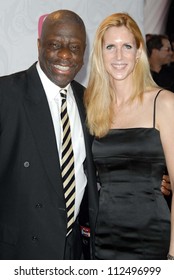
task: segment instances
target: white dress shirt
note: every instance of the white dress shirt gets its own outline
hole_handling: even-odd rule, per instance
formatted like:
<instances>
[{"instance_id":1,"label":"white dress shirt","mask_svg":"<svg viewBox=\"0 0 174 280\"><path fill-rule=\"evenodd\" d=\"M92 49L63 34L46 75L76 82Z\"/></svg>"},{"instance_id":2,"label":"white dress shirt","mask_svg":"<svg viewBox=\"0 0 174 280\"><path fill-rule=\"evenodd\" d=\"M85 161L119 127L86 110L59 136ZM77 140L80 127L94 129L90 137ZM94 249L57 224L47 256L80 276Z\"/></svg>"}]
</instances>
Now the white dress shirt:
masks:
<instances>
[{"instance_id":1,"label":"white dress shirt","mask_svg":"<svg viewBox=\"0 0 174 280\"><path fill-rule=\"evenodd\" d=\"M69 117L71 129L72 147L73 145L75 168L76 191L75 206L75 219L79 212L80 205L82 200L86 184L87 184L87 179L84 170L83 163L86 157L86 154L83 131L78 110L72 90L70 84L66 87L67 91L67 109ZM44 73L40 67L39 63L37 63L36 67L43 85L45 91L49 106L53 122L59 156L61 162L61 148L62 130L60 114L61 106L60 88L48 79L48 78Z\"/></svg>"}]
</instances>

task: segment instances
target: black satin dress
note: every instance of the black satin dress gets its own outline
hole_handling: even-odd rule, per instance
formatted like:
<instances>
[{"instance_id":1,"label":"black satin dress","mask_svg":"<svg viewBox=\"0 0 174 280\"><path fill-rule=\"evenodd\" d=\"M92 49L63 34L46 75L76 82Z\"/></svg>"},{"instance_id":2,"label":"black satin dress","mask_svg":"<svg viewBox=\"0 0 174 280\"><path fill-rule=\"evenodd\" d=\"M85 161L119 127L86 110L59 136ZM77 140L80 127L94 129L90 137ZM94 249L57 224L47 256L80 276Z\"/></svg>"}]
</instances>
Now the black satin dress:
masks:
<instances>
[{"instance_id":1,"label":"black satin dress","mask_svg":"<svg viewBox=\"0 0 174 280\"><path fill-rule=\"evenodd\" d=\"M159 132L154 126L150 128L111 129L106 137L95 139L93 145L93 154L101 185L99 200L99 212L96 226L95 247L95 255L96 259L141 260L162 259L166 259L169 248L170 232L170 211L166 202L160 189L162 177L165 169L165 160Z\"/></svg>"}]
</instances>

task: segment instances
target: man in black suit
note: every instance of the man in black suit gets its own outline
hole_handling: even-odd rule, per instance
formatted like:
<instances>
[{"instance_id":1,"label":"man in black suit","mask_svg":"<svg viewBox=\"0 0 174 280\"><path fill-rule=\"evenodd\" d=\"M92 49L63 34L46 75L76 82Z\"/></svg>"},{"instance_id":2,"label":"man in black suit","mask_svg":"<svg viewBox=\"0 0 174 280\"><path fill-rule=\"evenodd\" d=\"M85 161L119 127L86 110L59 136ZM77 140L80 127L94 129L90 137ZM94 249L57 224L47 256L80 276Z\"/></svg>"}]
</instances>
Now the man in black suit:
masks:
<instances>
[{"instance_id":1,"label":"man in black suit","mask_svg":"<svg viewBox=\"0 0 174 280\"><path fill-rule=\"evenodd\" d=\"M95 178L95 171L92 160L91 149L91 139L85 127L85 112L83 104L83 97L84 87L73 79L82 67L86 43L86 33L83 21L76 13L68 10L59 10L48 15L43 24L41 36L38 40L38 48L39 60L27 70L0 78L0 259L81 259L81 239L79 223L79 216L82 199L86 188L89 203L88 207L91 231L91 241L93 235L95 220L97 212L97 190ZM59 90L66 87L67 93L67 101L75 163L76 192L75 205L75 221L71 233L67 236L67 218L60 163L61 151L62 130L60 118L60 95Z\"/></svg>"}]
</instances>

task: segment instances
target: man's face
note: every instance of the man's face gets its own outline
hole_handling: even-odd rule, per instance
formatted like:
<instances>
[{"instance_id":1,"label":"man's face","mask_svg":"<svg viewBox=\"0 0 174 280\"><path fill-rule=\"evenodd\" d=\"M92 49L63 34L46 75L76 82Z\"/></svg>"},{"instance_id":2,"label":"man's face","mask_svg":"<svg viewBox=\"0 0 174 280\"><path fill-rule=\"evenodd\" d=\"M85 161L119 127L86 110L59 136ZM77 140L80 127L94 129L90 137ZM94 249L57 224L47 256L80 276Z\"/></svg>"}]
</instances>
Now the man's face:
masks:
<instances>
[{"instance_id":1,"label":"man's face","mask_svg":"<svg viewBox=\"0 0 174 280\"><path fill-rule=\"evenodd\" d=\"M83 60L86 43L85 34L80 25L72 22L61 23L57 23L52 24L48 25L41 39L38 39L38 47L39 59L40 65L43 71L50 80L54 83L60 87L64 87L72 81L81 68L83 64Z\"/></svg>"},{"instance_id":2,"label":"man's face","mask_svg":"<svg viewBox=\"0 0 174 280\"><path fill-rule=\"evenodd\" d=\"M161 62L161 65L164 65L170 63L172 55L172 52L170 43L168 39L162 39L162 43L163 45L159 51L159 58Z\"/></svg>"}]
</instances>

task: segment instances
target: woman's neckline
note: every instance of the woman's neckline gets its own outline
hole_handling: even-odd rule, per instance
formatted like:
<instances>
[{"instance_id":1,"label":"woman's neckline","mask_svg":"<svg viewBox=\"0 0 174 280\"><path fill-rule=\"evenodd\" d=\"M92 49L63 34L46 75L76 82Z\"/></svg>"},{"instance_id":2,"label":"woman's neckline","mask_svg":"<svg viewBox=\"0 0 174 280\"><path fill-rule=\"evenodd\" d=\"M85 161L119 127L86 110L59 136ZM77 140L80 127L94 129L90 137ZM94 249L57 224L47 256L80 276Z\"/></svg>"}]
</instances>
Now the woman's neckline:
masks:
<instances>
[{"instance_id":1,"label":"woman's neckline","mask_svg":"<svg viewBox=\"0 0 174 280\"><path fill-rule=\"evenodd\" d=\"M158 133L159 131L157 128L153 127L129 127L131 128L127 127L129 128L113 128L109 129L109 131L122 130L128 130L139 129L143 129L156 130Z\"/></svg>"}]
</instances>

